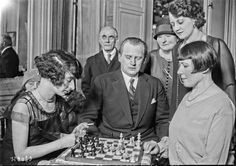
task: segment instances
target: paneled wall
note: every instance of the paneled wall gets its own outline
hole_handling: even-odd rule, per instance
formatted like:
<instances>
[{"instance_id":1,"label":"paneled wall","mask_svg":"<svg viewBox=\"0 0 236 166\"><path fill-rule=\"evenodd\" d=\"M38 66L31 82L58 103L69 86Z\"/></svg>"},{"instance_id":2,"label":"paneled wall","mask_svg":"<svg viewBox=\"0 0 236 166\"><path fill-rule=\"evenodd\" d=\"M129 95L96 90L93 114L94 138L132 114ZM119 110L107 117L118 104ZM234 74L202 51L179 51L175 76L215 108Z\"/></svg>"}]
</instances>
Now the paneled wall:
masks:
<instances>
[{"instance_id":1,"label":"paneled wall","mask_svg":"<svg viewBox=\"0 0 236 166\"><path fill-rule=\"evenodd\" d=\"M77 23L77 27L76 32L77 30L76 50L76 55L77 57L80 61L84 65L87 58L95 53L99 51L98 36L99 31L101 26L101 18L100 9L101 1L99 0L78 0L78 4Z\"/></svg>"}]
</instances>

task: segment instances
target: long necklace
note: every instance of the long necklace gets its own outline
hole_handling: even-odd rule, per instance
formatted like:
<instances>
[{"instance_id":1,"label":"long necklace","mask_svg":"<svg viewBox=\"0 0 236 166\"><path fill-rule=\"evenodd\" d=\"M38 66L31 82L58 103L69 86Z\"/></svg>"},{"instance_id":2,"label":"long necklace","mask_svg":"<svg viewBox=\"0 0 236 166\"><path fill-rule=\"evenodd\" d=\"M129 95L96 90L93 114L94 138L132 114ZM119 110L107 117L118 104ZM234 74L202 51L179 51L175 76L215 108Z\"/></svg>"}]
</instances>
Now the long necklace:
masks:
<instances>
[{"instance_id":1,"label":"long necklace","mask_svg":"<svg viewBox=\"0 0 236 166\"><path fill-rule=\"evenodd\" d=\"M190 93L188 96L187 101L190 102L191 102L197 98L201 95L203 95L214 83L213 81L210 85L201 92L191 99L189 99L189 97Z\"/></svg>"}]
</instances>

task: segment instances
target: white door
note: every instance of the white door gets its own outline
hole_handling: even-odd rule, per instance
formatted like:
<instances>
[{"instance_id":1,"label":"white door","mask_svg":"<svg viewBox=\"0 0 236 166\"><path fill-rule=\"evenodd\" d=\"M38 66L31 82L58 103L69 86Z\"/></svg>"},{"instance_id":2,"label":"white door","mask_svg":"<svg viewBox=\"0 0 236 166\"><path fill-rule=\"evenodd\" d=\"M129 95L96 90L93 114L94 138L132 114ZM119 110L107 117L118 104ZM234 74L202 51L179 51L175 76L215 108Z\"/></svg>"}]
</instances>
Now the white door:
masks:
<instances>
[{"instance_id":1,"label":"white door","mask_svg":"<svg viewBox=\"0 0 236 166\"><path fill-rule=\"evenodd\" d=\"M146 19L146 2L148 1L142 0L120 0L118 1L114 1L114 25L117 29L119 34L119 42L123 41L126 37L138 37L142 39L143 40L145 40L146 36L145 37L146 32L146 28L145 23Z\"/></svg>"}]
</instances>

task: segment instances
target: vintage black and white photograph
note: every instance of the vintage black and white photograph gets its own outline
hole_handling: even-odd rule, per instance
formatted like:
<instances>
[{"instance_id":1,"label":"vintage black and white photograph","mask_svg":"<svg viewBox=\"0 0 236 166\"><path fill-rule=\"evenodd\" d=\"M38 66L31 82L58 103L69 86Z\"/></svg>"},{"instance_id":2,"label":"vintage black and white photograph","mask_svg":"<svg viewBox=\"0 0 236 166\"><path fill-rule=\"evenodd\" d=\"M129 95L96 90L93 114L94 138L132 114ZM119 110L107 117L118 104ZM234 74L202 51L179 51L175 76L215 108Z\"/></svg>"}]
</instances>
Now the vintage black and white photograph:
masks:
<instances>
[{"instance_id":1,"label":"vintage black and white photograph","mask_svg":"<svg viewBox=\"0 0 236 166\"><path fill-rule=\"evenodd\" d=\"M235 127L236 79L236 0L231 0L1 0L0 5L0 165L235 165L236 135Z\"/></svg>"}]
</instances>

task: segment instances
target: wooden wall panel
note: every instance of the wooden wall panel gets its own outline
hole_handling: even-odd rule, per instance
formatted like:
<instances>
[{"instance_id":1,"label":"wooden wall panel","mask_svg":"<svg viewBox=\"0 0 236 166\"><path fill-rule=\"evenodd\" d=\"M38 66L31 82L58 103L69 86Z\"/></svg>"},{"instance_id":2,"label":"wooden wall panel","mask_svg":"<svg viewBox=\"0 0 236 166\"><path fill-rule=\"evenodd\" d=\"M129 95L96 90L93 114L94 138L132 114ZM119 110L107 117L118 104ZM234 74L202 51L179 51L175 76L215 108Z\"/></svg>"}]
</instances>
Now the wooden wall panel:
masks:
<instances>
[{"instance_id":1,"label":"wooden wall panel","mask_svg":"<svg viewBox=\"0 0 236 166\"><path fill-rule=\"evenodd\" d=\"M145 34L146 26L145 28L146 17L145 19L146 13L145 14L146 8L146 1L144 0L121 0L119 1L115 1L115 10L116 10L114 18L115 18L114 23L116 24L114 24L118 31L119 35L119 39L120 43L118 45L127 37L132 36L138 37L144 40L145 40Z\"/></svg>"}]
</instances>

